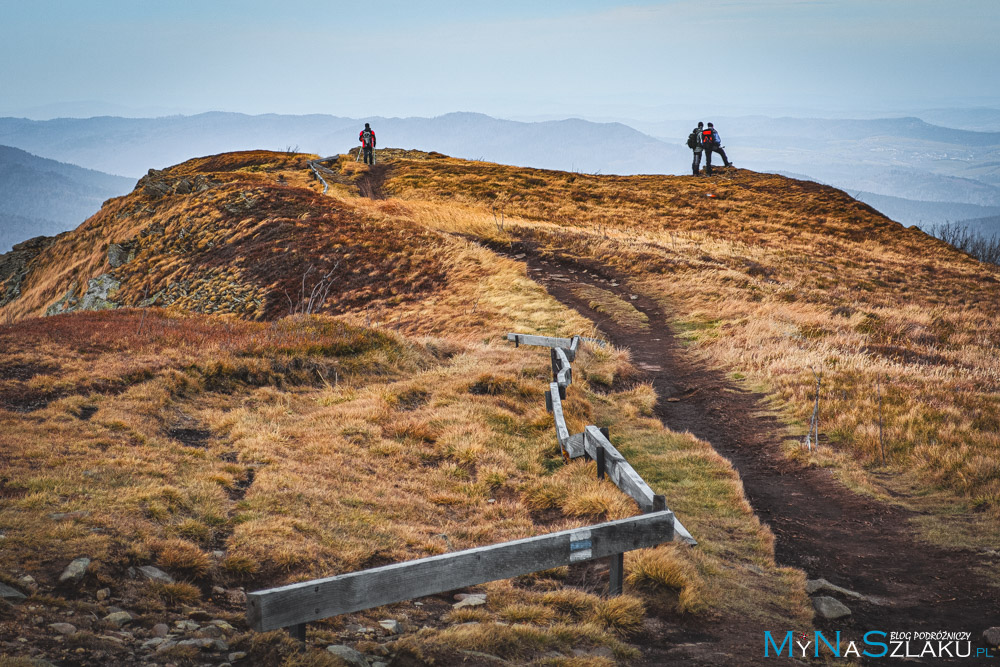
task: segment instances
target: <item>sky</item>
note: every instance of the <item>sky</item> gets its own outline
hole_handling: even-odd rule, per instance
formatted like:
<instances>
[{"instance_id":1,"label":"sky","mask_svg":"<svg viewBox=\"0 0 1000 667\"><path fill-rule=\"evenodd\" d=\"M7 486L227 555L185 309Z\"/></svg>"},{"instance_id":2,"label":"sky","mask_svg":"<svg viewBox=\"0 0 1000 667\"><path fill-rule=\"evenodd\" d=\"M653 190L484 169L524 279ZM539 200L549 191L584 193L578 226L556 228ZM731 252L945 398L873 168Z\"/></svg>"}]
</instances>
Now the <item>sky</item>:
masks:
<instances>
[{"instance_id":1,"label":"sky","mask_svg":"<svg viewBox=\"0 0 1000 667\"><path fill-rule=\"evenodd\" d=\"M250 113L325 113L343 116L433 116L455 111L476 111L507 118L585 117L654 120L699 112L863 117L933 108L1000 107L1000 2L991 0L681 0L667 2L574 0L399 0L356 2L233 0L0 0L0 114L39 118L99 115L151 116L217 110Z\"/></svg>"}]
</instances>

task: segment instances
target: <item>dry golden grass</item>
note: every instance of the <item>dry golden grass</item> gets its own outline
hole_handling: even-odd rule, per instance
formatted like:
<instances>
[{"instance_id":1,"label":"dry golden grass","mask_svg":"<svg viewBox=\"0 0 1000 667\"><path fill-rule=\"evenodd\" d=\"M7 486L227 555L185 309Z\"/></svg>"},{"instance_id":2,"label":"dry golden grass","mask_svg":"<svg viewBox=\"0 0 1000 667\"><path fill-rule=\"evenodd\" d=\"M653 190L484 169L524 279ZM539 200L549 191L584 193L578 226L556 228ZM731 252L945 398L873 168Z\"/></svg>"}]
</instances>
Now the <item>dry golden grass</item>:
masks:
<instances>
[{"instance_id":1,"label":"dry golden grass","mask_svg":"<svg viewBox=\"0 0 1000 667\"><path fill-rule=\"evenodd\" d=\"M820 413L821 447L811 458L818 464L836 466L850 485L885 496L890 488L898 501L947 518L927 531L970 545L996 546L1000 516L1000 424L1000 366L997 361L998 268L971 259L914 228L904 229L833 188L742 170L713 179L678 177L600 177L437 159L401 160L387 185L424 224L498 243L527 242L556 257L597 260L629 277L631 288L661 301L679 335L703 358L772 395L774 409L787 416L792 434L805 434L815 385L811 369L823 372ZM502 231L492 224L491 207L500 193L508 194L508 224ZM883 428L879 439L877 384L881 385ZM443 219L433 222L436 207L445 212Z\"/></svg>"}]
</instances>

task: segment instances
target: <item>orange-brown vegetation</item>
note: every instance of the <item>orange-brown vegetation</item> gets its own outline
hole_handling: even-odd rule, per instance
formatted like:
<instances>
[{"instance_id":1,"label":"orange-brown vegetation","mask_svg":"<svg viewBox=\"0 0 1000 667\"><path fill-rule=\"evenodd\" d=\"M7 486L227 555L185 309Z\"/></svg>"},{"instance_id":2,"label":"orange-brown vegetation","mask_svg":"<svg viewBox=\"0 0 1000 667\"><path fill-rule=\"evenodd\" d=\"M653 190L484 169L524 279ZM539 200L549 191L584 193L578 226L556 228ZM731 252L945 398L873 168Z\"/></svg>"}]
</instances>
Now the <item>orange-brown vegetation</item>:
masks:
<instances>
[{"instance_id":1,"label":"orange-brown vegetation","mask_svg":"<svg viewBox=\"0 0 1000 667\"><path fill-rule=\"evenodd\" d=\"M904 229L833 189L769 175L730 171L712 180L662 176L604 177L523 169L412 152L385 153L381 200L358 195L371 170L346 158L328 164L329 195L311 178L306 156L258 151L200 158L150 176L31 260L19 297L1 308L0 393L0 558L7 578L30 573L47 592L70 559L83 554L95 559L78 595L110 585L115 604L150 613L209 598L212 585L258 587L331 574L631 515L637 508L585 462L562 463L542 396L549 376L545 352L507 346L501 335L512 330L553 335L592 334L592 324L547 295L519 263L489 249L529 245L548 256L612 267L635 293L659 300L693 353L767 391L797 437L811 409L812 369L824 372L816 464L837 466L853 484L878 494L888 487L909 503L926 494L996 528L998 495L996 272L913 229ZM636 658L633 641L646 613L697 614L775 627L807 627L811 617L801 573L774 564L773 537L752 513L735 470L704 441L671 431L652 416L653 389L638 383L626 350L583 347L565 406L572 431L590 423L610 427L617 446L699 539L697 550L674 544L627 555L628 597L607 601L564 568L483 586L490 603L440 618L407 603L310 626L310 641L332 643L349 622L371 623L391 615L413 629L392 645L397 653L447 663L474 649L521 662L580 647L610 649L610 655L581 657L584 665ZM70 289L106 272L121 284L110 300L129 309L38 318ZM235 642L263 665L297 660L294 644L277 634L249 635ZM582 295L610 317L638 328L658 325L612 294L593 289ZM287 317L335 265L330 291L318 315ZM178 584L122 583L127 567L150 564L175 574ZM885 465L878 444L875 379L883 386ZM111 242L132 248L129 260L113 268L107 256Z\"/></svg>"}]
</instances>

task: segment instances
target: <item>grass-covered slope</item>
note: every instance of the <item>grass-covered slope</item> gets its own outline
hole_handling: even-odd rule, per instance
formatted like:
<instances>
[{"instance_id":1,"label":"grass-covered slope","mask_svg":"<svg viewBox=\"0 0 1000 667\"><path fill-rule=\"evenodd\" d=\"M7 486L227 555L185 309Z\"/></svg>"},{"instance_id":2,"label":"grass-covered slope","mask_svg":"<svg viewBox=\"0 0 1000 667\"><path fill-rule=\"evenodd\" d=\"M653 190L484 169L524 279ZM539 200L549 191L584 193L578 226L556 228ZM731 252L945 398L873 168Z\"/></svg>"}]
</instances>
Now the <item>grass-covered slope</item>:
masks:
<instances>
[{"instance_id":1,"label":"grass-covered slope","mask_svg":"<svg viewBox=\"0 0 1000 667\"><path fill-rule=\"evenodd\" d=\"M282 636L242 634L238 587L253 589L626 516L637 511L611 483L597 481L593 464L561 462L542 394L550 375L545 351L510 347L501 337L510 330L556 335L590 333L593 325L546 294L517 259L520 250L608 266L637 293L659 300L696 356L766 389L796 435L811 408L812 369L824 372L818 465L839 465L859 487L938 495L955 507L976 507L978 523L996 526L995 428L982 420L995 412L995 273L917 231L902 228L836 190L773 176L731 171L711 180L686 177L605 177L527 170L398 150L384 153L376 171L345 158L328 164L329 194L311 177L304 156L257 152L207 157L150 175L79 228L17 259L17 291L0 310L0 516L2 580L35 595L36 609L2 608L1 636L24 634L54 660L96 649L115 660L194 661L198 650L139 648L157 622L182 619L185 605L205 608L237 627L225 639L260 665L304 660ZM652 416L656 397L622 350L583 348L565 406L572 431L590 423L609 427L616 442L700 542L695 550L675 544L629 555L627 597L602 600L602 569L565 568L486 586L487 606L454 611L444 599L405 603L310 626L310 647L347 642L370 655L451 664L479 651L520 662L557 659L591 665L638 659L686 642L690 622L711 637L701 648L677 646L676 660L713 646L733 657L765 628L807 627L811 616L800 572L775 566L772 534L753 516L734 469L704 442L669 430ZM636 327L659 327L597 289L579 295ZM113 605L134 614L134 638L118 646L103 619ZM76 614L77 632L58 642L31 615L52 623L66 608ZM89 281L102 277L104 313L76 312ZM129 577L129 567L156 565L176 577L175 585ZM93 560L79 584L58 583L63 567L80 555ZM877 452L875 378L881 377L886 466ZM401 621L403 636L358 631L386 617ZM315 316L300 314L317 284L329 289ZM56 302L67 313L39 319Z\"/></svg>"}]
</instances>

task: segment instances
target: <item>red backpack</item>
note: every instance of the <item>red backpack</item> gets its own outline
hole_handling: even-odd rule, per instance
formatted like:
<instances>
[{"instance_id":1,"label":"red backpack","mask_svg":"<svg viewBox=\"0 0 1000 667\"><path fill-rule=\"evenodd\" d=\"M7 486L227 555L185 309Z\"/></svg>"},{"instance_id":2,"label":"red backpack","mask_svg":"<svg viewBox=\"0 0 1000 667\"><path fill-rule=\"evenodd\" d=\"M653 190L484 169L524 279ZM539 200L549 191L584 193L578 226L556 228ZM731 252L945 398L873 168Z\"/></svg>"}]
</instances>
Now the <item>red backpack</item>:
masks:
<instances>
[{"instance_id":1,"label":"red backpack","mask_svg":"<svg viewBox=\"0 0 1000 667\"><path fill-rule=\"evenodd\" d=\"M704 129L702 132L702 141L703 145L713 145L714 143L713 135L714 133L713 129Z\"/></svg>"}]
</instances>

